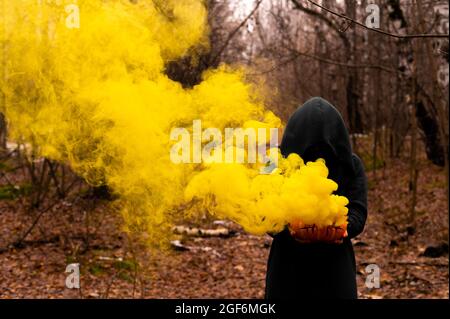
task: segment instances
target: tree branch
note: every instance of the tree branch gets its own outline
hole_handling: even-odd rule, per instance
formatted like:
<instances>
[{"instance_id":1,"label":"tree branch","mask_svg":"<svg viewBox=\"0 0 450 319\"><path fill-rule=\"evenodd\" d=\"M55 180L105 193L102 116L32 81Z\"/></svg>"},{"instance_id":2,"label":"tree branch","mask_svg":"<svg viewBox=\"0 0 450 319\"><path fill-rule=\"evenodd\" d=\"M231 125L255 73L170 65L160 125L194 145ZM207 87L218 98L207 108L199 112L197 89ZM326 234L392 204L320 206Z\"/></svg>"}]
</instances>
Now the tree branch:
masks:
<instances>
[{"instance_id":1,"label":"tree branch","mask_svg":"<svg viewBox=\"0 0 450 319\"><path fill-rule=\"evenodd\" d=\"M269 69L256 74L248 74L251 75L260 75L270 73L283 66L293 62L301 56L313 59L328 64L351 68L361 68L378 69L385 72L392 73L401 73L400 71L384 66L380 65L368 64L351 64L339 61L323 58L313 54L302 52L292 49L287 49L293 53L293 55L284 61L276 65Z\"/></svg>"},{"instance_id":2,"label":"tree branch","mask_svg":"<svg viewBox=\"0 0 450 319\"><path fill-rule=\"evenodd\" d=\"M392 33L378 29L368 27L364 24L357 21L343 14L341 14L323 6L311 0L305 0L310 3L320 8L329 13L339 17L366 29L374 32L382 34L388 36L400 39L425 38L448 38L450 34L421 34L401 35ZM296 0L291 0L295 3L299 2ZM320 15L320 13L316 12L316 15ZM313 11L315 10L307 9Z\"/></svg>"},{"instance_id":3,"label":"tree branch","mask_svg":"<svg viewBox=\"0 0 450 319\"><path fill-rule=\"evenodd\" d=\"M298 0L291 0L294 5L295 9L300 10L308 14L316 17L323 21L326 25L336 32L343 42L346 47L349 47L350 45L349 41L347 37L334 22L323 15L321 13L303 6Z\"/></svg>"},{"instance_id":4,"label":"tree branch","mask_svg":"<svg viewBox=\"0 0 450 319\"><path fill-rule=\"evenodd\" d=\"M245 19L229 34L223 45L218 51L212 59L210 65L214 65L220 57L232 39L253 15L259 7L263 0L258 0L258 1L253 9Z\"/></svg>"}]
</instances>

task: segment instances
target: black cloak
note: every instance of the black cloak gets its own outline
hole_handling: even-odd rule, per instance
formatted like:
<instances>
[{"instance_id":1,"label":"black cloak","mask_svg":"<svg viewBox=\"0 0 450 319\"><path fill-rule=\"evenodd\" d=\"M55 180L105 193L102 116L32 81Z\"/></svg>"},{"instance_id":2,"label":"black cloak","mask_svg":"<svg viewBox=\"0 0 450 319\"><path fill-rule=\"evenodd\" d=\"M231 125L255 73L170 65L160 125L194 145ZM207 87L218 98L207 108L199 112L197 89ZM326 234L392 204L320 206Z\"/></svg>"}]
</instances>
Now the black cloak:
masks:
<instances>
[{"instance_id":1,"label":"black cloak","mask_svg":"<svg viewBox=\"0 0 450 319\"><path fill-rule=\"evenodd\" d=\"M362 232L367 218L367 181L362 162L358 156L352 153L348 132L340 113L328 102L321 98L312 98L294 112L287 124L280 147L282 153L285 157L291 153L298 153L306 162L320 158L324 158L329 169L329 178L338 183L338 190L334 193L345 196L349 199L348 210L348 237L340 244L315 243L309 244L303 244L298 242L292 237L287 229L275 235L272 244L267 266L265 297L271 299L326 298L357 298L356 273L356 263L351 239Z\"/></svg>"}]
</instances>

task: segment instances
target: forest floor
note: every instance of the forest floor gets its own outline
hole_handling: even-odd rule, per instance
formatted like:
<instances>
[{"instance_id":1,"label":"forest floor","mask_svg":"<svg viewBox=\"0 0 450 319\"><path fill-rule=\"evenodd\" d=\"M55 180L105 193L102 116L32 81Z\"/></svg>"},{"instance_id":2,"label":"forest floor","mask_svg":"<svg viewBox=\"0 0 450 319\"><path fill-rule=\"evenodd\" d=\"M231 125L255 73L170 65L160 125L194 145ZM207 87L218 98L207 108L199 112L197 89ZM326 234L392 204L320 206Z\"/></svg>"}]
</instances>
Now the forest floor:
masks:
<instances>
[{"instance_id":1,"label":"forest floor","mask_svg":"<svg viewBox=\"0 0 450 319\"><path fill-rule=\"evenodd\" d=\"M189 236L178 237L181 243L190 249L184 250L169 249L163 252L148 251L136 247L120 229L120 219L109 212L107 204L98 205L94 212L87 213L86 204L62 202L43 215L34 229L18 247L2 250L32 223L34 216L12 209L14 202L0 199L0 298L262 298L264 294L266 264L271 242L270 236L260 237L248 235L235 225L227 226L237 232L229 238L213 237L208 238ZM354 242L357 265L358 294L360 298L449 298L448 245L442 255L437 249L428 248L428 252L435 253L435 258L421 256L427 247L436 247L443 242L448 244L448 208L446 202L444 170L421 160L418 187L415 225L408 220L411 198L409 190L408 165L399 159L388 163L387 168L378 170L376 178L371 171L367 173L369 180L369 215L365 230ZM66 265L75 262L79 263L81 271L81 289L69 289L65 287ZM381 277L380 288L367 288L365 284L367 274L365 267L370 264L375 264L379 267ZM204 228L216 228L215 224L200 225ZM89 249L82 249L88 241ZM89 236L82 235L89 229Z\"/></svg>"}]
</instances>

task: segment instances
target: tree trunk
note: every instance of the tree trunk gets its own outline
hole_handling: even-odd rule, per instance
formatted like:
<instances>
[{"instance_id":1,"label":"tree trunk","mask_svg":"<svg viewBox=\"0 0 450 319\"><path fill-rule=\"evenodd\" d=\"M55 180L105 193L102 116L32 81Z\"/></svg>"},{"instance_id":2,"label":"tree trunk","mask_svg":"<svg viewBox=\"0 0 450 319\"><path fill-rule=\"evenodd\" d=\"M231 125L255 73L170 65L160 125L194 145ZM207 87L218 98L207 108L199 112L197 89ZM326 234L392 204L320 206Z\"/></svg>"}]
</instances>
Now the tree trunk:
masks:
<instances>
[{"instance_id":1,"label":"tree trunk","mask_svg":"<svg viewBox=\"0 0 450 319\"><path fill-rule=\"evenodd\" d=\"M444 158L444 154L440 137L439 131L438 124L434 117L430 115L422 100L418 99L415 106L415 113L417 120L418 126L421 130L423 132L423 136L427 158L434 164L443 167L445 163Z\"/></svg>"},{"instance_id":2,"label":"tree trunk","mask_svg":"<svg viewBox=\"0 0 450 319\"><path fill-rule=\"evenodd\" d=\"M350 131L352 134L357 133L362 133L363 131L362 127L361 116L359 108L358 79L358 73L356 68L349 68L347 73L349 73L346 91L347 101L347 106L349 121ZM349 42L350 46L347 50L348 54L349 64L357 65L357 56L356 52L357 42L356 31L354 26L350 26L348 31L352 30L351 31L351 37ZM351 18L356 20L356 2L353 0L346 0L346 14Z\"/></svg>"}]
</instances>

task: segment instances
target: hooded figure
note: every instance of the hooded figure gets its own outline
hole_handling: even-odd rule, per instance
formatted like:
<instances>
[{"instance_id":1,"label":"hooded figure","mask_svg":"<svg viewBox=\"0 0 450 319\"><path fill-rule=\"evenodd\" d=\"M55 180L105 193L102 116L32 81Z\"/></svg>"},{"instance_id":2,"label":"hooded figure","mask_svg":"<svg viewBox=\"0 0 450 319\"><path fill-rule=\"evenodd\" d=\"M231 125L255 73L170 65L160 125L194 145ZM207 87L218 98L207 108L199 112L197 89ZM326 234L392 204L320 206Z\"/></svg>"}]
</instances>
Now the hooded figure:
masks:
<instances>
[{"instance_id":1,"label":"hooded figure","mask_svg":"<svg viewBox=\"0 0 450 319\"><path fill-rule=\"evenodd\" d=\"M287 228L274 236L268 261L267 269L265 297L270 299L315 298L357 298L356 273L356 266L353 248L350 240L362 232L366 221L367 213L367 182L362 161L352 151L348 133L343 120L336 108L322 98L313 98L297 109L289 120L284 133L280 148L282 153L285 157L292 153L296 153L302 157L305 162L314 161L318 158L324 158L329 171L329 178L335 181L338 185L338 190L334 193L347 197L349 201L348 208L348 224L347 228L348 236L339 244L319 242L309 243L301 243L294 239Z\"/></svg>"}]
</instances>

